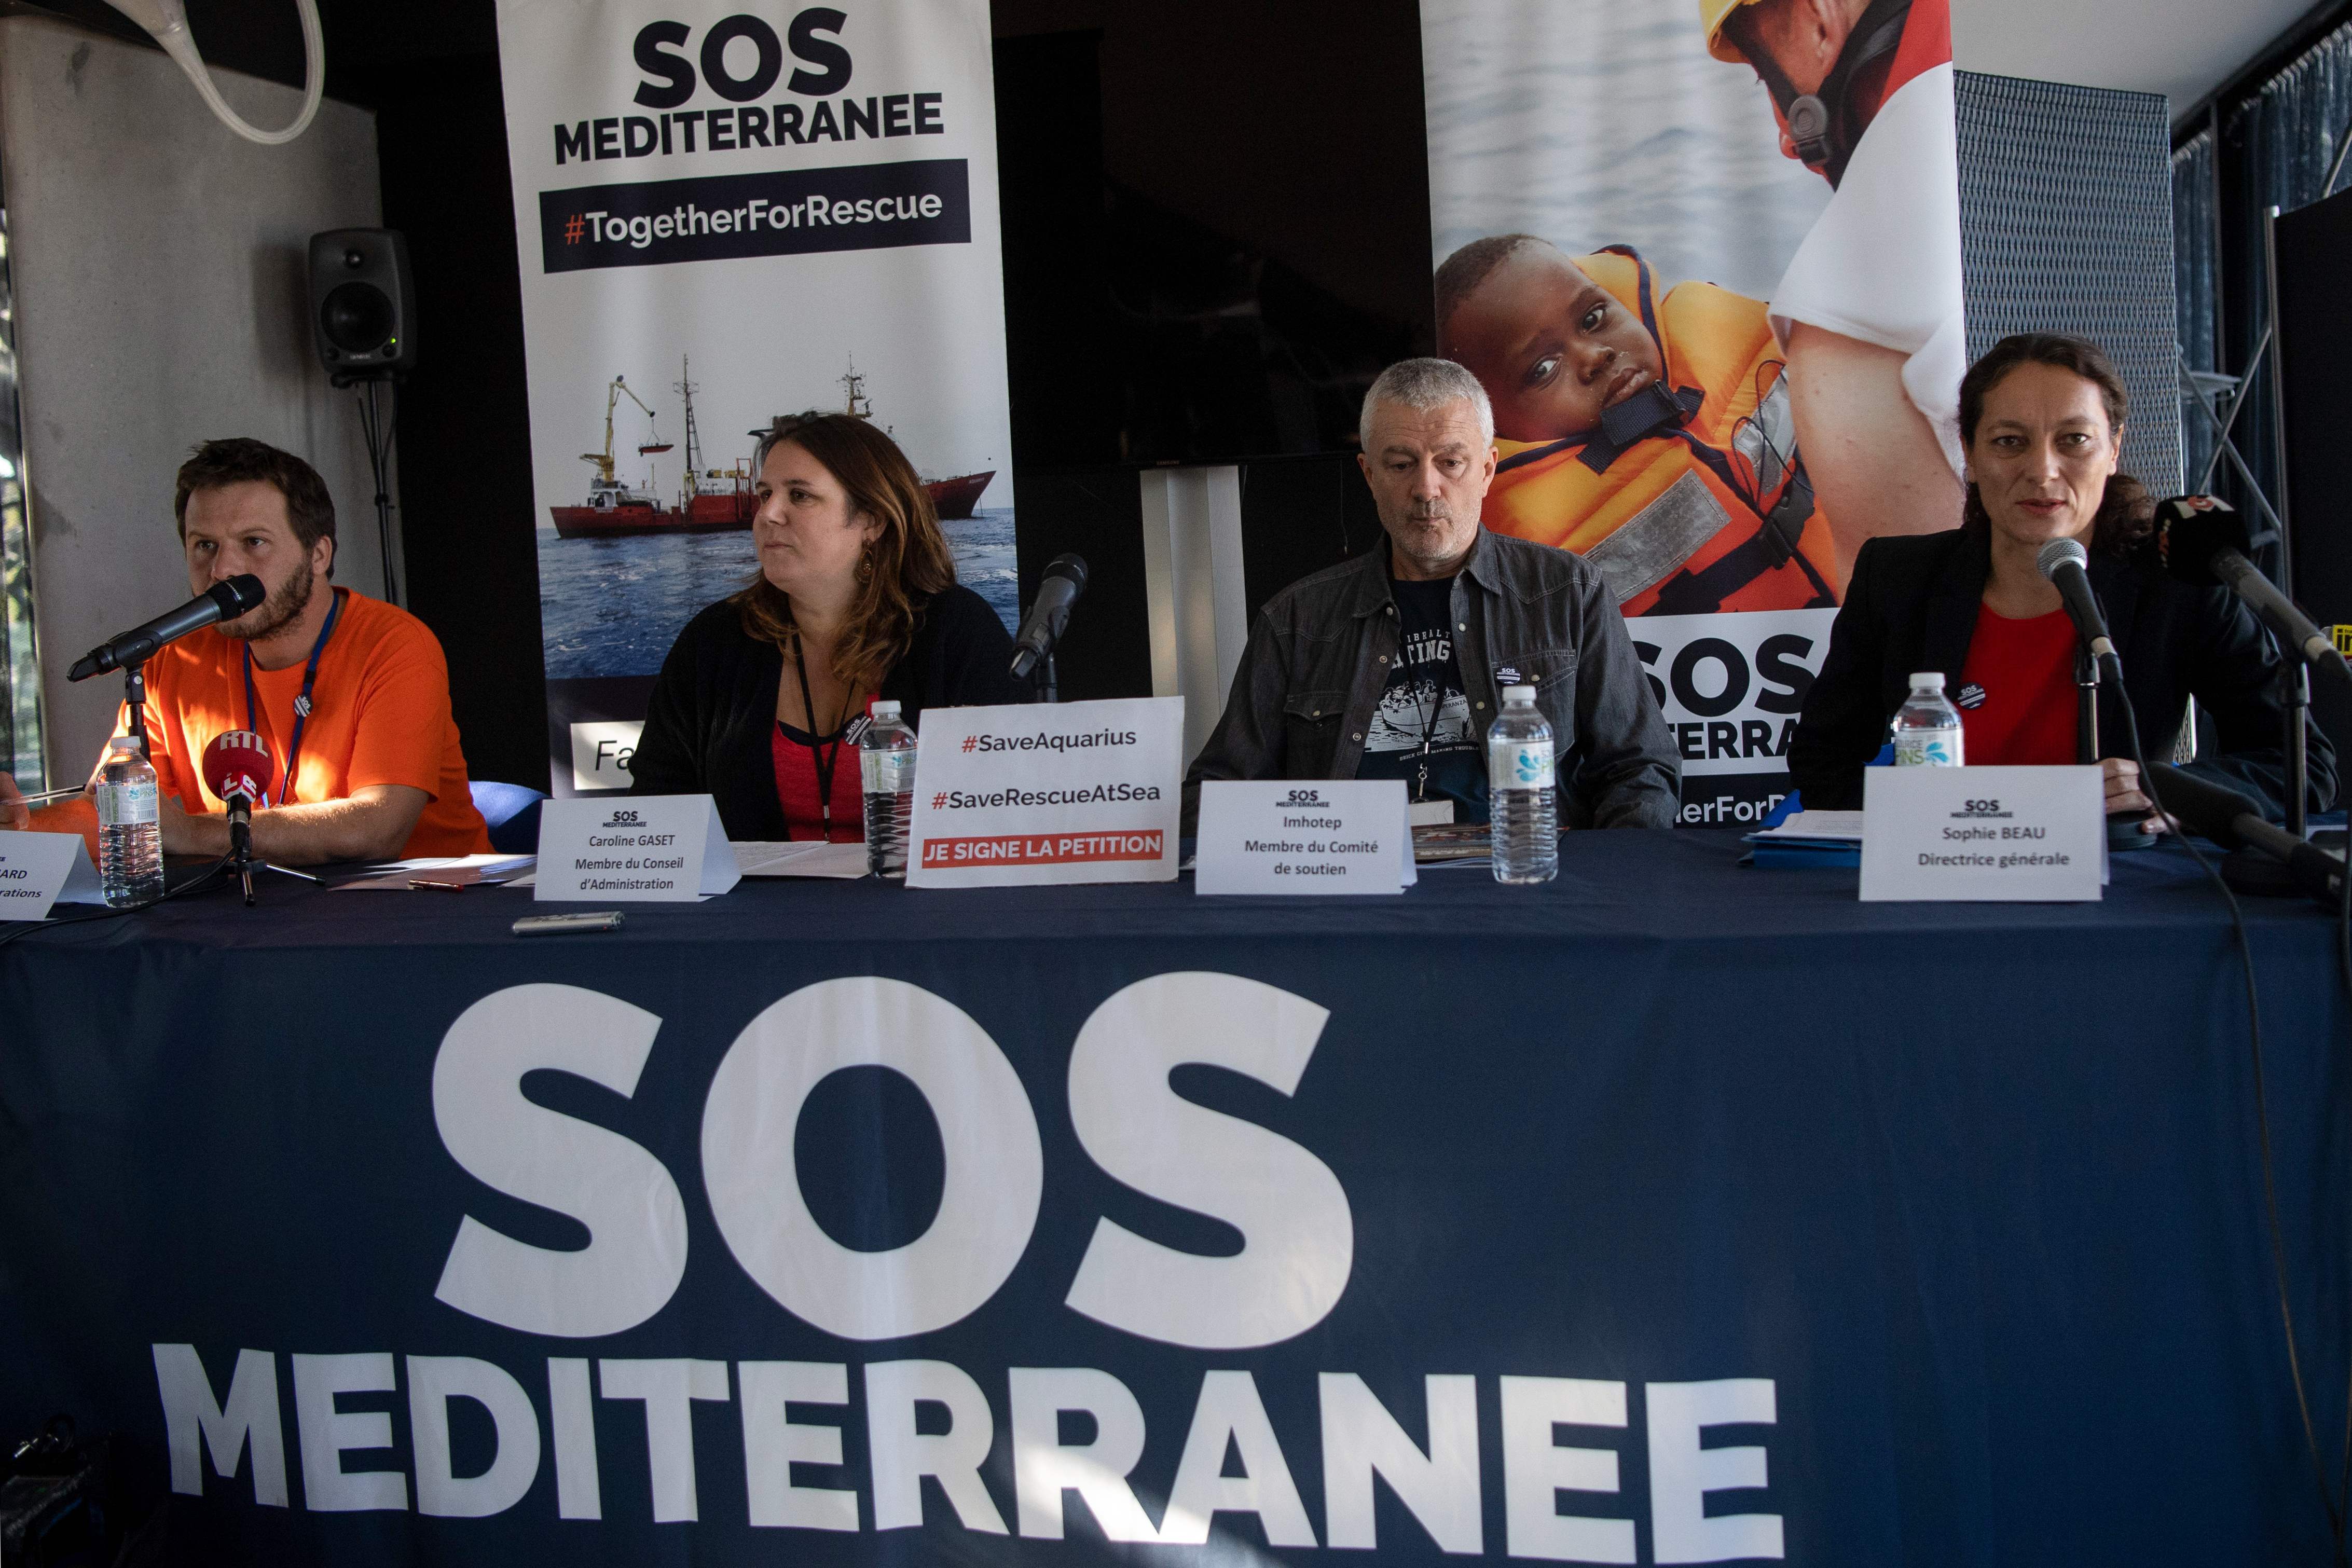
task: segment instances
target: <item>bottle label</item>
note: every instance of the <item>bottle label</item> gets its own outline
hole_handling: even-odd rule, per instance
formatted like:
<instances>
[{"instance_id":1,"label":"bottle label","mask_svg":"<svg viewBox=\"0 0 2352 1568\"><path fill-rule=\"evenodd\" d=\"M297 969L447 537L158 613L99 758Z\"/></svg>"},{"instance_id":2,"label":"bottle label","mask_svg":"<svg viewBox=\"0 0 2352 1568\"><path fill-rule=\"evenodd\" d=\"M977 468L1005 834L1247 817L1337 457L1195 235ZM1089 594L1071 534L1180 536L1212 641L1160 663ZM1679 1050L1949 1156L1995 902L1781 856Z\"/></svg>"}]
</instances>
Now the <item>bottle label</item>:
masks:
<instances>
[{"instance_id":1,"label":"bottle label","mask_svg":"<svg viewBox=\"0 0 2352 1568\"><path fill-rule=\"evenodd\" d=\"M1897 731L1895 742L1896 765L1960 766L1964 763L1963 731L1957 727L1947 729L1926 729Z\"/></svg>"},{"instance_id":2,"label":"bottle label","mask_svg":"<svg viewBox=\"0 0 2352 1568\"><path fill-rule=\"evenodd\" d=\"M1527 790L1551 787L1554 784L1553 743L1549 740L1490 740L1488 749L1490 790Z\"/></svg>"},{"instance_id":3,"label":"bottle label","mask_svg":"<svg viewBox=\"0 0 2352 1568\"><path fill-rule=\"evenodd\" d=\"M142 782L101 783L96 792L96 808L101 828L130 826L160 822L158 782L150 780Z\"/></svg>"},{"instance_id":4,"label":"bottle label","mask_svg":"<svg viewBox=\"0 0 2352 1568\"><path fill-rule=\"evenodd\" d=\"M860 752L864 791L869 794L898 794L910 792L914 786L916 752L912 747L873 750Z\"/></svg>"}]
</instances>

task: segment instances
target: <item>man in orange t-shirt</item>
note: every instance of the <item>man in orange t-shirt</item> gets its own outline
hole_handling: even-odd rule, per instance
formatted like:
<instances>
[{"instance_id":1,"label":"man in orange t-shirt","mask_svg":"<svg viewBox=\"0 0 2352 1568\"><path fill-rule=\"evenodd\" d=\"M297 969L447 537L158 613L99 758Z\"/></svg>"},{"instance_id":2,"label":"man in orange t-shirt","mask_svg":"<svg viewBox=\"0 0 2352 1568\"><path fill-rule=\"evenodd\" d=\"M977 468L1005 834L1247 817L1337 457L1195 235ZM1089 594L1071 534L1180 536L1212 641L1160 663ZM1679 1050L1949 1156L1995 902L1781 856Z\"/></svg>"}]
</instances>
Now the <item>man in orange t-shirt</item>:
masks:
<instances>
[{"instance_id":1,"label":"man in orange t-shirt","mask_svg":"<svg viewBox=\"0 0 2352 1568\"><path fill-rule=\"evenodd\" d=\"M221 732L249 729L261 734L284 777L266 809L255 812L250 834L255 856L294 865L488 852L488 829L475 806L449 700L446 660L434 634L402 608L331 584L335 545L333 504L322 480L303 460L253 439L207 441L179 471L175 500L193 595L241 573L259 576L268 593L260 607L171 643L146 664L149 744L161 787L163 847L168 854L224 855L230 851L226 805L203 783L205 748ZM87 795L32 815L31 826L97 837L94 808Z\"/></svg>"}]
</instances>

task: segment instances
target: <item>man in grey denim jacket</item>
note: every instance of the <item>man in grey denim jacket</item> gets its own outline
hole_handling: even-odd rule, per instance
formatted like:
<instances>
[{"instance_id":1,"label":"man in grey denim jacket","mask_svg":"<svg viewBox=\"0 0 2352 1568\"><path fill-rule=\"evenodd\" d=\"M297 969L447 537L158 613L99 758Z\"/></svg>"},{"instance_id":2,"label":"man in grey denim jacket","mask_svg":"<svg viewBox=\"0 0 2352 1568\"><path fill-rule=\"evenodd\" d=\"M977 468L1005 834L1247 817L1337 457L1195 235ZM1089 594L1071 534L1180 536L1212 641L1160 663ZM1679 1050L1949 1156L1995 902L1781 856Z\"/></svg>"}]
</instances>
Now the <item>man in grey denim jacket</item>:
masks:
<instances>
[{"instance_id":1,"label":"man in grey denim jacket","mask_svg":"<svg viewBox=\"0 0 2352 1568\"><path fill-rule=\"evenodd\" d=\"M1530 684L1554 732L1564 826L1672 826L1677 807L1679 761L1612 595L1599 572L1571 553L1485 531L1480 508L1496 469L1491 406L1476 378L1452 362L1420 358L1391 366L1368 392L1361 418L1362 466L1388 537L1368 554L1300 580L1273 598L1257 617L1222 717L1187 775L1184 805L1189 831L1202 780L1354 779L1366 765L1368 737L1397 710L1391 679L1404 649L1399 600L1433 595L1417 585L1451 580L1443 627L1452 646L1442 692L1456 720L1452 733L1457 753L1466 731L1483 773L1483 742L1506 685ZM1419 712L1435 728L1437 701Z\"/></svg>"}]
</instances>

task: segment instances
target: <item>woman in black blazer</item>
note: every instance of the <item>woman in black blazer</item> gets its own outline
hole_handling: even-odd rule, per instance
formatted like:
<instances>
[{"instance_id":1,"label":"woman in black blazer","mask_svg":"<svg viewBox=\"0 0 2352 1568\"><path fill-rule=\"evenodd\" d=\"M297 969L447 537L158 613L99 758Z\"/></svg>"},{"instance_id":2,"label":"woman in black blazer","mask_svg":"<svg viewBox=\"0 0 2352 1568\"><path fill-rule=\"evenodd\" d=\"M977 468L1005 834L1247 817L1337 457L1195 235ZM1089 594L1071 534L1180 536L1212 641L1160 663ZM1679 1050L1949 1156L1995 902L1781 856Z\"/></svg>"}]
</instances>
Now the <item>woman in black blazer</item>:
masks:
<instances>
[{"instance_id":1,"label":"woman in black blazer","mask_svg":"<svg viewBox=\"0 0 2352 1568\"><path fill-rule=\"evenodd\" d=\"M679 635L658 676L632 767L633 795L711 794L730 840L863 839L859 740L875 698L896 700L911 725L925 708L1024 702L1031 695L1010 674L1012 637L983 599L955 582L952 560L934 507L910 463L885 433L851 416L814 414L779 422L761 442L756 462L758 580L697 616Z\"/></svg>"},{"instance_id":2,"label":"woman in black blazer","mask_svg":"<svg viewBox=\"0 0 2352 1568\"><path fill-rule=\"evenodd\" d=\"M2277 692L2278 657L2251 613L2224 588L2191 586L2165 574L2148 542L2154 508L2143 486L2116 470L2127 398L2107 356L2087 341L2049 333L2004 338L1970 369L1960 392L1960 421L1969 472L1963 526L1939 533L1873 539L1860 550L1821 672L1809 691L1787 756L1791 781L1809 808L1852 809L1862 805L1864 767L1880 752L1915 671L1940 671L1962 715L1966 761L1972 764L2074 763L2074 633L2057 592L2036 567L2038 551L2052 539L2076 538L2088 549L2087 572L2124 666L2126 688L2150 761L2167 759L2191 695L2214 722L2218 742L2192 769L2256 797L2275 816L2284 800L2283 710ZM2118 693L2102 686L2097 722L2109 813L2147 812ZM2334 752L2315 727L2310 737L2311 808L2325 809L2335 794Z\"/></svg>"}]
</instances>

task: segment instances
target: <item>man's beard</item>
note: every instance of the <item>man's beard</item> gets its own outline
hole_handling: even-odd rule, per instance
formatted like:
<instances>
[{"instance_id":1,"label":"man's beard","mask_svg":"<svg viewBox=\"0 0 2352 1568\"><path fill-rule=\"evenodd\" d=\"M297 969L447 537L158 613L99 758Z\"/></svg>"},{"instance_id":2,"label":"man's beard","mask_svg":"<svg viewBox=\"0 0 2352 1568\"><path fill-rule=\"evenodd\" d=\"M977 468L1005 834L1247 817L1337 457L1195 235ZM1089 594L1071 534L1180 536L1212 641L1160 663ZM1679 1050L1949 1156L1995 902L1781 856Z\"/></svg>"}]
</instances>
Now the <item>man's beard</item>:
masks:
<instances>
[{"instance_id":1,"label":"man's beard","mask_svg":"<svg viewBox=\"0 0 2352 1568\"><path fill-rule=\"evenodd\" d=\"M315 572L306 555L291 576L269 594L262 606L220 626L223 636L247 641L268 638L294 622L306 609L315 584Z\"/></svg>"}]
</instances>

